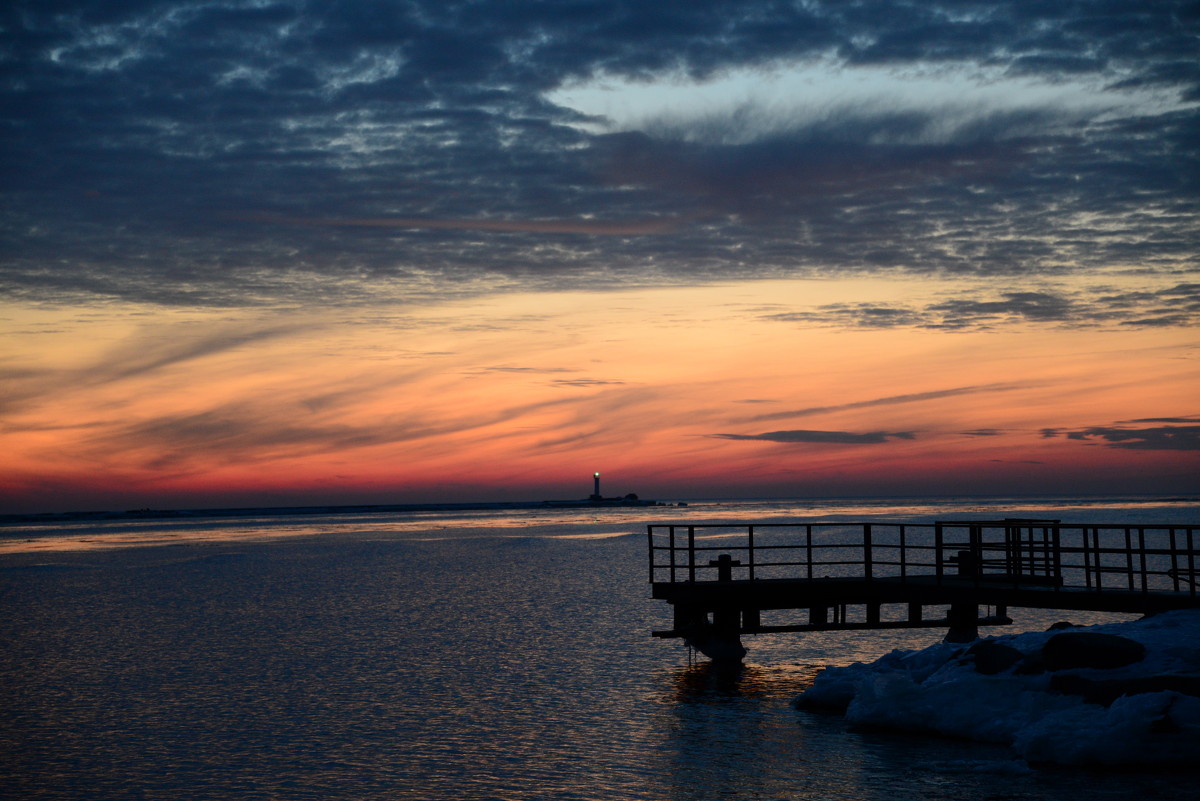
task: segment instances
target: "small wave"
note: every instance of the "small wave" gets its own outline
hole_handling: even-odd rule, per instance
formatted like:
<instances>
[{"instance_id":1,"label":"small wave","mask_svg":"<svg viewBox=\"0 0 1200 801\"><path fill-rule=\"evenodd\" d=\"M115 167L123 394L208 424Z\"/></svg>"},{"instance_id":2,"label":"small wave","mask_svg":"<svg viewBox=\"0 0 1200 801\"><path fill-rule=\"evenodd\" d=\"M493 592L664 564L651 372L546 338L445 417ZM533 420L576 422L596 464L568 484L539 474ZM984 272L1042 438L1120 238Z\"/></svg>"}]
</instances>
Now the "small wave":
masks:
<instances>
[{"instance_id":1,"label":"small wave","mask_svg":"<svg viewBox=\"0 0 1200 801\"><path fill-rule=\"evenodd\" d=\"M634 538L643 538L645 535L639 532L604 532L600 533L594 533L563 535L551 535L546 539L569 540L592 540L611 539Z\"/></svg>"},{"instance_id":2,"label":"small wave","mask_svg":"<svg viewBox=\"0 0 1200 801\"><path fill-rule=\"evenodd\" d=\"M248 555L243 552L233 552L229 553L223 553L209 554L190 558L178 561L174 564L200 565L211 564L223 564L243 561Z\"/></svg>"},{"instance_id":3,"label":"small wave","mask_svg":"<svg viewBox=\"0 0 1200 801\"><path fill-rule=\"evenodd\" d=\"M937 763L938 770L946 773L975 774L1020 775L1035 773L1034 769L1025 761L1018 759L1014 760L954 760Z\"/></svg>"},{"instance_id":4,"label":"small wave","mask_svg":"<svg viewBox=\"0 0 1200 801\"><path fill-rule=\"evenodd\" d=\"M0 566L0 569L7 571L49 572L72 571L91 569L91 565L84 565L57 563L33 563L35 564L15 565L6 565Z\"/></svg>"}]
</instances>

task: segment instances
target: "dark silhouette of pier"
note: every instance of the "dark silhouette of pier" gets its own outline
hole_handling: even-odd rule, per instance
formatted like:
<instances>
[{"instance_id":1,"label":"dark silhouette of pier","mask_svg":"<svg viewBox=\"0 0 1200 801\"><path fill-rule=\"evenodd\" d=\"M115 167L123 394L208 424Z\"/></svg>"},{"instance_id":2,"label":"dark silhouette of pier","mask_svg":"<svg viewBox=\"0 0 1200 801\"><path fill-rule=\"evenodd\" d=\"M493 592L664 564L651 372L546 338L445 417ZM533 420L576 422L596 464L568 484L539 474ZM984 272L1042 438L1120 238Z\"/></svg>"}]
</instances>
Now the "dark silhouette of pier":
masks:
<instances>
[{"instance_id":1,"label":"dark silhouette of pier","mask_svg":"<svg viewBox=\"0 0 1200 801\"><path fill-rule=\"evenodd\" d=\"M682 638L715 661L738 661L746 654L740 635L833 630L935 627L947 628L946 641L967 642L977 638L979 627L1011 624L1010 608L1084 610L1147 614L1182 608L1199 608L1200 525L1102 525L1016 518L992 521L948 521L925 524L869 522L822 522L782 524L653 524L648 526L649 568L652 596L673 606L673 628L653 633L654 637Z\"/></svg>"}]
</instances>

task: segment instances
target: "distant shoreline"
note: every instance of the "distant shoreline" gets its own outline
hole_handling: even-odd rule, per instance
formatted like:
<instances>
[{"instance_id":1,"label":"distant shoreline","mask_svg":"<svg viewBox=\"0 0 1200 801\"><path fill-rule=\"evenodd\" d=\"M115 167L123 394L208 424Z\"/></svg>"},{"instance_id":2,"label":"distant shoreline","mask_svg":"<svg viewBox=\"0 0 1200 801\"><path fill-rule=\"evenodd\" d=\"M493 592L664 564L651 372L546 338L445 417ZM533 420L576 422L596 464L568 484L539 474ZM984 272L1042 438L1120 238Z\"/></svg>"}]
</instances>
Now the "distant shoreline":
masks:
<instances>
[{"instance_id":1,"label":"distant shoreline","mask_svg":"<svg viewBox=\"0 0 1200 801\"><path fill-rule=\"evenodd\" d=\"M1200 498L1177 496L1162 497L1154 496L1022 497L1000 496L993 497L883 498L698 498L668 502L626 497L567 500L408 503L404 504L345 504L175 509L81 510L62 512L22 512L0 513L0 527L36 524L56 524L93 521L180 520L258 516L296 516L514 510L667 508L694 505L712 505L754 503L828 504L841 502L882 506L898 503L935 503L958 502L1019 506L1067 503L1083 505L1120 503L1132 505L1147 504L1200 504Z\"/></svg>"},{"instance_id":2,"label":"distant shoreline","mask_svg":"<svg viewBox=\"0 0 1200 801\"><path fill-rule=\"evenodd\" d=\"M239 507L204 509L137 509L120 511L108 510L0 514L0 525L13 525L31 523L54 523L108 520L133 520L192 519L218 517L240 517L254 515L267 515L274 516L370 513L400 513L552 509L665 507L677 505L660 501L622 498L606 498L598 500L562 500L401 504L364 504L272 507Z\"/></svg>"}]
</instances>

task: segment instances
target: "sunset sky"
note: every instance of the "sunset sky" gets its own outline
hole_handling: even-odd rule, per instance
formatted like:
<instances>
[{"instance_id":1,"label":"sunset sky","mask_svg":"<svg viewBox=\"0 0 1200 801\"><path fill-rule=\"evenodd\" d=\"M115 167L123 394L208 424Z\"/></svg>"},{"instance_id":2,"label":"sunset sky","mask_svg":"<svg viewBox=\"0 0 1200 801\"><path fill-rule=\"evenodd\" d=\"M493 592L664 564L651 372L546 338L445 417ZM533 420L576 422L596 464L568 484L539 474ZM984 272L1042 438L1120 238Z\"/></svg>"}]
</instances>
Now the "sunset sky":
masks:
<instances>
[{"instance_id":1,"label":"sunset sky","mask_svg":"<svg viewBox=\"0 0 1200 801\"><path fill-rule=\"evenodd\" d=\"M15 0L0 15L0 511L583 498L600 470L605 492L654 498L1200 493L1200 16L1193 2L625 2L621 0L530 2L227 0Z\"/></svg>"}]
</instances>

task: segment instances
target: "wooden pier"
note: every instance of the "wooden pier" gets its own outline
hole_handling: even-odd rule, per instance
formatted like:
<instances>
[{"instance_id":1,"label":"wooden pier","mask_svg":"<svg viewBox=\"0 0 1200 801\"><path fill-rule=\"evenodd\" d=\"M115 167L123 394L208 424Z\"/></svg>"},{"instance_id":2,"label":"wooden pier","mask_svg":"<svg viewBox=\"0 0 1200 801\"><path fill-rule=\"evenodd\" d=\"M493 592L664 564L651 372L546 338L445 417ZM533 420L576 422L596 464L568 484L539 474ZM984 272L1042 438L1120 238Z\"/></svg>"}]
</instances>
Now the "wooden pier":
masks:
<instances>
[{"instance_id":1,"label":"wooden pier","mask_svg":"<svg viewBox=\"0 0 1200 801\"><path fill-rule=\"evenodd\" d=\"M1010 608L1085 610L1146 614L1180 608L1200 608L1200 525L1072 524L1056 520L1008 519L991 521L948 521L925 524L869 522L803 522L791 524L649 524L649 571L653 597L673 605L673 628L652 635L682 638L715 661L738 661L745 655L739 635L831 630L944 627L947 641L964 642L976 639L978 627L1011 624Z\"/></svg>"}]
</instances>

